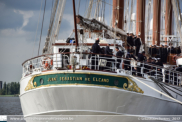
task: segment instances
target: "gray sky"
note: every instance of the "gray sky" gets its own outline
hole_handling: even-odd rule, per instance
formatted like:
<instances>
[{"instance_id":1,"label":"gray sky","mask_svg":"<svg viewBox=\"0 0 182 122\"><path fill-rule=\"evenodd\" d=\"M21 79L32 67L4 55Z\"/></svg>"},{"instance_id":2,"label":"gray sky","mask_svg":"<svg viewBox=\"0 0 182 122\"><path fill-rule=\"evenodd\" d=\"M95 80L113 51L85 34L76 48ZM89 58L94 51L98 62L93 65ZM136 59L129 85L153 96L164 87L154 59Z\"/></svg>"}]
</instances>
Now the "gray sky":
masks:
<instances>
[{"instance_id":1,"label":"gray sky","mask_svg":"<svg viewBox=\"0 0 182 122\"><path fill-rule=\"evenodd\" d=\"M18 82L21 78L22 72L22 68L21 64L26 60L35 56L37 56L38 50L38 43L40 39L40 33L43 11L44 4L44 0L43 0L43 4L41 13L41 17L39 25L39 27L37 35L36 42L35 41L36 30L38 21L40 8L42 0L0 0L0 54L1 58L0 59L0 81L5 81L9 82L14 81ZM71 0L67 0L65 11L61 27L63 28L60 32L60 33L59 37L66 38L70 33L72 29L73 25L72 8L72 4ZM52 4L52 0L47 0L46 10L45 15L43 31L42 38L41 50L40 55L42 52L42 48L44 44L49 24ZM33 54L33 50L34 48L34 52ZM35 47L34 45L35 42Z\"/></svg>"}]
</instances>

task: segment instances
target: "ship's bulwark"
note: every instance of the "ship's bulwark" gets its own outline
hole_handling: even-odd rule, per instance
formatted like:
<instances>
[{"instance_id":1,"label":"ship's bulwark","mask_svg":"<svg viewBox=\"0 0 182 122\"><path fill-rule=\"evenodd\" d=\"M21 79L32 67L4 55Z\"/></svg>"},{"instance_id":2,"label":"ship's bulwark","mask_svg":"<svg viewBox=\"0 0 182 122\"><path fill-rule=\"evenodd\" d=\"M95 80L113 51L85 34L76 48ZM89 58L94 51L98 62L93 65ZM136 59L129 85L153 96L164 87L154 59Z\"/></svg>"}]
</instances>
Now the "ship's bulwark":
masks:
<instances>
[{"instance_id":1,"label":"ship's bulwark","mask_svg":"<svg viewBox=\"0 0 182 122\"><path fill-rule=\"evenodd\" d=\"M82 73L79 77L74 77L76 78L75 82L72 78L73 85L70 80L63 84L60 85L60 82L64 82L65 76L70 79L71 75L71 74L67 73L64 77L58 74L46 75L38 75L33 78L28 77L21 81L22 85L21 91L25 90L25 87L27 87L29 81L36 82L37 87L32 83L34 88L23 92L20 96L21 104L23 112L26 117L30 117L34 115L119 115L126 115L124 114L131 115L182 115L182 106L178 103L171 100L164 99L155 93L156 97L151 95L146 95L150 93L152 94L151 90L145 87L138 83L134 84L143 90L143 94L139 92L134 91L130 91L122 88L116 87L109 87L105 84L100 85L96 84L97 85L83 84L85 77ZM114 82L117 75L113 79L113 80L108 77L103 77L103 81L109 79L109 82L113 82L113 86L114 85L119 85L118 82ZM42 82L37 82L44 77L44 83L52 83L57 82L58 84L47 85L40 87ZM82 78L82 84L75 84L78 78L78 82ZM91 79L96 78L94 74L93 76L90 76ZM59 78L59 82L54 78ZM108 83L106 82L98 82L99 83ZM102 75L98 76L102 79ZM127 82L130 81L124 78ZM153 84L151 82L147 84Z\"/></svg>"},{"instance_id":2,"label":"ship's bulwark","mask_svg":"<svg viewBox=\"0 0 182 122\"><path fill-rule=\"evenodd\" d=\"M72 86L67 86L44 88L37 89L27 93L21 96L21 101L23 112L26 117L34 115L112 115L121 114L144 115L182 115L182 107L180 104L151 97L143 95L138 93L134 93L122 90L118 90L110 88L99 87L87 86L78 86L74 85Z\"/></svg>"}]
</instances>

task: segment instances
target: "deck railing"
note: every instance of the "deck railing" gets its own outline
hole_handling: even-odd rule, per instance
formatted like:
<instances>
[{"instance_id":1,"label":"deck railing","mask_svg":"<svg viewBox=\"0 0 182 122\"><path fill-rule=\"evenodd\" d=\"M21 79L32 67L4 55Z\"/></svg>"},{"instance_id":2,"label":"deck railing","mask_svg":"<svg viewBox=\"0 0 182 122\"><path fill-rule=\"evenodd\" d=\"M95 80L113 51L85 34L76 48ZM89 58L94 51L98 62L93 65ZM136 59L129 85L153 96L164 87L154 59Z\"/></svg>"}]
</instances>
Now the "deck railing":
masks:
<instances>
[{"instance_id":1,"label":"deck railing","mask_svg":"<svg viewBox=\"0 0 182 122\"><path fill-rule=\"evenodd\" d=\"M107 55L103 54L85 53L59 53L55 54L49 54L40 56L27 60L22 64L23 66L23 72L22 76L24 77L28 75L46 71L51 70L91 70L113 72L120 74L121 73L130 75L134 75L139 77L148 78L149 76L159 80L160 81L169 83L175 85L181 85L182 79L182 73L177 71L166 68L156 65L149 63L142 62L138 62L133 59L131 60L115 56Z\"/></svg>"}]
</instances>

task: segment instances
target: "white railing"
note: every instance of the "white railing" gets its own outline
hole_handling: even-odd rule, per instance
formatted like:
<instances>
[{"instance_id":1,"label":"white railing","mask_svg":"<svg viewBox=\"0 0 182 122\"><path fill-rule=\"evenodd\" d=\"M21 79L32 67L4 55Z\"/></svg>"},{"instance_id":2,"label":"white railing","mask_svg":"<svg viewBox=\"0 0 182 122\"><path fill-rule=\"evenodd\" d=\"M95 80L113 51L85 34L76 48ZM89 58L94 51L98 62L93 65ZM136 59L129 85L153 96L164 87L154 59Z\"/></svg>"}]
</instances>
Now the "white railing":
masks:
<instances>
[{"instance_id":1,"label":"white railing","mask_svg":"<svg viewBox=\"0 0 182 122\"><path fill-rule=\"evenodd\" d=\"M108 55L101 54L85 53L79 54L81 53L60 53L56 54L44 55L37 57L28 60L23 63L23 77L27 76L28 75L47 71L52 70L88 70L105 71L114 72L120 74L125 73L123 74L134 75L139 77L148 78L149 76L155 78L162 82L166 82L175 85L181 85L182 77L182 73L174 70L176 69L174 68L169 70L169 69L156 65L149 63L142 62L138 62L133 59L131 60L119 57Z\"/></svg>"}]
</instances>

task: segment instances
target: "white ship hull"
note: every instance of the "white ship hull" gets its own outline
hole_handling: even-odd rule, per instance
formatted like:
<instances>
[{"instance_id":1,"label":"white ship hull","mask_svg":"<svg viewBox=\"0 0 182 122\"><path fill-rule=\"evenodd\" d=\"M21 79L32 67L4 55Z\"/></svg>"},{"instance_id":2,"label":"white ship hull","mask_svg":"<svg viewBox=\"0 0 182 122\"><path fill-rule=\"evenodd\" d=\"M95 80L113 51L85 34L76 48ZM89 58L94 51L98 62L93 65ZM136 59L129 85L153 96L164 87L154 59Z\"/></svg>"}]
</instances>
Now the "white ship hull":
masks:
<instances>
[{"instance_id":1,"label":"white ship hull","mask_svg":"<svg viewBox=\"0 0 182 122\"><path fill-rule=\"evenodd\" d=\"M67 85L61 84L63 85L46 86L26 91L24 90L28 83L28 82L33 75L32 76L28 76L21 80L21 93L20 97L22 109L25 117L30 117L36 115L133 115L175 115L182 115L182 108L181 104L159 93L145 85L135 80L136 84L145 92L143 94L139 93L122 89L105 87L103 86L97 86L73 84ZM149 80L145 80L144 82L156 90L160 90L160 88L153 82ZM179 101L182 98L178 97L178 98ZM139 80L144 80L143 78ZM116 72L115 74L117 76Z\"/></svg>"}]
</instances>

